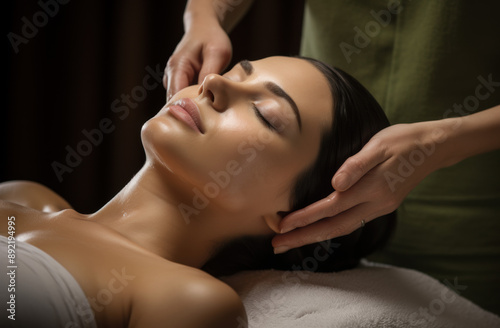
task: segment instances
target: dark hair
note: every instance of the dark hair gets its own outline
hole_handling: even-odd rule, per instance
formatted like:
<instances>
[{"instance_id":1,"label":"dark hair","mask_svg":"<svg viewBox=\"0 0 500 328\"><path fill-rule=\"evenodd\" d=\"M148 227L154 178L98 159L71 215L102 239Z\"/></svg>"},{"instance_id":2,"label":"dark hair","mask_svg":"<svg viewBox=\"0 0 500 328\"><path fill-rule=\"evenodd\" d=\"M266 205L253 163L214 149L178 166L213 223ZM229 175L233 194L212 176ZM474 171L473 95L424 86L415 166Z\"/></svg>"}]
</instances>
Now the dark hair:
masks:
<instances>
[{"instance_id":1,"label":"dark hair","mask_svg":"<svg viewBox=\"0 0 500 328\"><path fill-rule=\"evenodd\" d=\"M331 128L324 130L322 135L319 153L314 163L298 177L292 192L291 207L293 212L325 197L334 191L331 185L331 177L349 157L360 151L373 135L389 125L389 121L375 98L353 77L341 70L314 59L305 57L297 57L307 61L316 67L325 77L329 85L333 99L333 118ZM202 268L213 275L224 275L243 270L270 269L289 270L304 270L324 272L345 270L356 266L361 258L382 247L386 243L395 227L396 221L394 212L369 222L363 227L347 235L335 238L326 242L307 245L278 255L274 255L270 237L246 237L225 245L222 250Z\"/></svg>"}]
</instances>

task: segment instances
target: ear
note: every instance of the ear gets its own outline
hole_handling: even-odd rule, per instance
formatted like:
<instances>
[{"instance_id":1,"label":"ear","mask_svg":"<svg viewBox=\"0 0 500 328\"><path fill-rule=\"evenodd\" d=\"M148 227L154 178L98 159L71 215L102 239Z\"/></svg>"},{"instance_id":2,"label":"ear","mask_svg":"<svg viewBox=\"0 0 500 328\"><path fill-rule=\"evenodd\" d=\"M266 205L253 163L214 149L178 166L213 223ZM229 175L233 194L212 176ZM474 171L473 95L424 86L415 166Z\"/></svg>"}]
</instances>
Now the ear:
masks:
<instances>
[{"instance_id":1,"label":"ear","mask_svg":"<svg viewBox=\"0 0 500 328\"><path fill-rule=\"evenodd\" d=\"M278 233L280 232L279 228L279 224L283 217L288 213L284 212L281 212L281 211L274 214L272 214L264 215L264 219L269 228L275 232Z\"/></svg>"}]
</instances>

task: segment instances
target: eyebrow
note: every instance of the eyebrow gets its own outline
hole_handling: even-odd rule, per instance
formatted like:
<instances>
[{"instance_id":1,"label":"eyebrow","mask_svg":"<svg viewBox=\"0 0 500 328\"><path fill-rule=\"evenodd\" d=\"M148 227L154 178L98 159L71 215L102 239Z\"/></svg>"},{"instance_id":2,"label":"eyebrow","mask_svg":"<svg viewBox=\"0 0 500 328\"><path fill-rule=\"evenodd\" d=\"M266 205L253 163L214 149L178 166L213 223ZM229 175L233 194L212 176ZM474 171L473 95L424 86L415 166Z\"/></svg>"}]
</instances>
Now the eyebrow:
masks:
<instances>
[{"instance_id":1,"label":"eyebrow","mask_svg":"<svg viewBox=\"0 0 500 328\"><path fill-rule=\"evenodd\" d=\"M263 83L269 91L275 95L284 99L288 102L294 113L299 127L300 132L302 129L301 118L300 113L296 104L294 100L277 84L270 81ZM243 60L238 63L244 71L246 75L250 75L253 73L254 69L253 65L247 60Z\"/></svg>"}]
</instances>

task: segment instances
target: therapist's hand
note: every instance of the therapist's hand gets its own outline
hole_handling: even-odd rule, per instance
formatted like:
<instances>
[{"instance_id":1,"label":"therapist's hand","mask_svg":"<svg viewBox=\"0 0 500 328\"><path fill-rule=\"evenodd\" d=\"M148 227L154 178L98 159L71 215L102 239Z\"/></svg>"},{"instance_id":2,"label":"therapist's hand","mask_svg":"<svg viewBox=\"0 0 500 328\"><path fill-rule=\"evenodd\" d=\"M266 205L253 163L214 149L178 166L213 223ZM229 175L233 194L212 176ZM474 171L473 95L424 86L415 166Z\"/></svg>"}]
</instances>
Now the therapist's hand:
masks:
<instances>
[{"instance_id":1,"label":"therapist's hand","mask_svg":"<svg viewBox=\"0 0 500 328\"><path fill-rule=\"evenodd\" d=\"M453 163L446 162L445 145L448 138L448 133L454 129L454 122L449 120L393 125L379 132L366 144L360 152L346 160L331 180L335 191L326 198L290 214L281 221L280 226L282 233L275 236L272 243L276 253L280 253L292 248L349 234L362 226L362 221L367 222L395 210L410 191L429 174L440 167L451 165Z\"/></svg>"},{"instance_id":2,"label":"therapist's hand","mask_svg":"<svg viewBox=\"0 0 500 328\"><path fill-rule=\"evenodd\" d=\"M193 83L201 83L207 74L216 73L220 73L229 63L232 56L232 46L228 35L216 20L207 18L206 20L198 20L189 26L180 42L167 62L163 79L163 84L167 91L167 101L177 92Z\"/></svg>"}]
</instances>

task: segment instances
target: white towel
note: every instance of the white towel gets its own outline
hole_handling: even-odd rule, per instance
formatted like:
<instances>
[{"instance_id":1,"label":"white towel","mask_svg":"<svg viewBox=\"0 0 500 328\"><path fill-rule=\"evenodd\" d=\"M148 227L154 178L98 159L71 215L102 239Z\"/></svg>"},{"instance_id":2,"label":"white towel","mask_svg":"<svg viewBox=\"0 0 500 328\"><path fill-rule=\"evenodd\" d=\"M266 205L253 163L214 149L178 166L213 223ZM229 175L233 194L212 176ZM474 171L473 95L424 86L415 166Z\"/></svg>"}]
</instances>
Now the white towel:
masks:
<instances>
[{"instance_id":1,"label":"white towel","mask_svg":"<svg viewBox=\"0 0 500 328\"><path fill-rule=\"evenodd\" d=\"M0 321L0 327L31 328L35 327L89 328L97 328L94 314L85 294L71 273L52 257L40 249L28 243L16 239L11 245L15 245L15 263L8 262L8 238L0 235L0 266L3 272L0 273L0 301L2 305ZM14 287L8 291L9 285Z\"/></svg>"},{"instance_id":2,"label":"white towel","mask_svg":"<svg viewBox=\"0 0 500 328\"><path fill-rule=\"evenodd\" d=\"M240 320L240 328L261 328L356 327L454 327L461 328L500 327L500 317L483 309L459 295L464 288L457 279L441 283L428 275L412 270L362 261L359 267L337 273L314 273L302 271L245 271L222 279L235 289L242 299L248 315L248 326Z\"/></svg>"}]
</instances>

